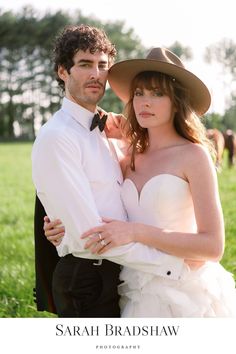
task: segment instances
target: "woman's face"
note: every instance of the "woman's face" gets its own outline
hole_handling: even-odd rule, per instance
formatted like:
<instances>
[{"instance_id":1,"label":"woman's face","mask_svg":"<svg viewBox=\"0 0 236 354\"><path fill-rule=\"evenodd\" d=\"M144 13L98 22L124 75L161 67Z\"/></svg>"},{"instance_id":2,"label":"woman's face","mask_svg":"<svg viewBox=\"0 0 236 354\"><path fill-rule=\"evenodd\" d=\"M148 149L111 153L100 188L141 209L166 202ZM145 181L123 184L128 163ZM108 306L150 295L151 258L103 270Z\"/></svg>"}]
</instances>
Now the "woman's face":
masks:
<instances>
[{"instance_id":1,"label":"woman's face","mask_svg":"<svg viewBox=\"0 0 236 354\"><path fill-rule=\"evenodd\" d=\"M134 92L133 105L137 121L141 127L146 128L151 128L160 126L160 125L172 123L175 112L175 110L171 101L170 97L165 94L161 91L159 87L154 87L151 89L141 88L137 87Z\"/></svg>"}]
</instances>

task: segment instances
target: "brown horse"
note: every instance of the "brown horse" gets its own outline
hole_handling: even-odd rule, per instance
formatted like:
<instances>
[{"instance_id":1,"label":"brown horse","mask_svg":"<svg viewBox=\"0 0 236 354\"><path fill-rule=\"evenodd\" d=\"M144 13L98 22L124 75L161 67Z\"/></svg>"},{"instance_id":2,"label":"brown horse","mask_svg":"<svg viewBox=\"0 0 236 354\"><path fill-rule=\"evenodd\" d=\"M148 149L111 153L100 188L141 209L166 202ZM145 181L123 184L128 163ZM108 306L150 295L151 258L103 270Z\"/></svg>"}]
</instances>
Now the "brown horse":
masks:
<instances>
[{"instance_id":1,"label":"brown horse","mask_svg":"<svg viewBox=\"0 0 236 354\"><path fill-rule=\"evenodd\" d=\"M215 129L208 129L207 132L207 137L213 142L216 152L216 161L215 163L217 170L220 170L221 168L223 156L223 154L225 146L225 141L224 136L219 130L214 128Z\"/></svg>"},{"instance_id":2,"label":"brown horse","mask_svg":"<svg viewBox=\"0 0 236 354\"><path fill-rule=\"evenodd\" d=\"M229 150L228 151L228 166L231 167L233 166L235 162L236 148L236 133L231 130L232 129L227 129L225 133L224 132L225 145L225 149Z\"/></svg>"}]
</instances>

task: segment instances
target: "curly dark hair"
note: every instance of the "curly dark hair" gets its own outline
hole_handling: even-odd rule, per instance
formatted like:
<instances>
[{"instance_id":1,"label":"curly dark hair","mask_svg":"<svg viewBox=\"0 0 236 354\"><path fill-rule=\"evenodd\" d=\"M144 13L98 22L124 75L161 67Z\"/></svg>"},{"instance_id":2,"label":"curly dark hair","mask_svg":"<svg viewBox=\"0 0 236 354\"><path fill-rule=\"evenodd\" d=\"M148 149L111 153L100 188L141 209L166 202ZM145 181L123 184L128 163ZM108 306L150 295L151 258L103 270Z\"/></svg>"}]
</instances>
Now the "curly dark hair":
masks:
<instances>
[{"instance_id":1,"label":"curly dark hair","mask_svg":"<svg viewBox=\"0 0 236 354\"><path fill-rule=\"evenodd\" d=\"M94 54L97 50L108 54L109 67L113 62L116 55L116 50L114 44L111 43L106 34L102 29L81 24L82 25L76 26L77 25L66 26L58 36L56 37L53 51L54 69L59 86L61 87L64 92L65 86L64 81L60 79L57 72L59 66L63 66L69 74L71 68L74 64L73 59L74 55L80 50L85 51L89 49L90 53Z\"/></svg>"}]
</instances>

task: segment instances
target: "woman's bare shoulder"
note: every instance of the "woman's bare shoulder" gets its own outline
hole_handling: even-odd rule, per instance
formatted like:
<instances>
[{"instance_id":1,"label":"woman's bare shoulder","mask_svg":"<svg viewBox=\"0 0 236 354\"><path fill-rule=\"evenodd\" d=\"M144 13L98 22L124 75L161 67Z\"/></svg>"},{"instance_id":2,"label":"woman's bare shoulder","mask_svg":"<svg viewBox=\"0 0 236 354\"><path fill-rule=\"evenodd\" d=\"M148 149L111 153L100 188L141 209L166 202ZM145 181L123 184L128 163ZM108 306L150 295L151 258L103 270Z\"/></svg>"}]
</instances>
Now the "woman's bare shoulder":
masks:
<instances>
[{"instance_id":1,"label":"woman's bare shoulder","mask_svg":"<svg viewBox=\"0 0 236 354\"><path fill-rule=\"evenodd\" d=\"M201 177L205 175L211 176L210 175L215 175L215 169L214 165L213 160L207 147L200 144L194 143L192 143L185 147L185 153L182 154L183 158L184 168L185 173L188 178L190 178L190 176Z\"/></svg>"},{"instance_id":2,"label":"woman's bare shoulder","mask_svg":"<svg viewBox=\"0 0 236 354\"><path fill-rule=\"evenodd\" d=\"M184 146L186 156L188 159L195 160L197 159L199 162L199 158L201 160L207 160L211 158L210 153L207 147L201 144L193 143L189 143Z\"/></svg>"}]
</instances>

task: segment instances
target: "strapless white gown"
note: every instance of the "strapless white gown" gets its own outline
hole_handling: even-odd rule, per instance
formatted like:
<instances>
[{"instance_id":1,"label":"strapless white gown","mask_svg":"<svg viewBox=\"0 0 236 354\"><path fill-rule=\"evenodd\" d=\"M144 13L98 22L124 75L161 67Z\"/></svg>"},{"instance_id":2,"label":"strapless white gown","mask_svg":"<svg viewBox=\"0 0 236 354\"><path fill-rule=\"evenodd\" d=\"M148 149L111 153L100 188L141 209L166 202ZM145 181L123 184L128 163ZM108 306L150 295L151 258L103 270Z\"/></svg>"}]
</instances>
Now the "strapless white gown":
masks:
<instances>
[{"instance_id":1,"label":"strapless white gown","mask_svg":"<svg viewBox=\"0 0 236 354\"><path fill-rule=\"evenodd\" d=\"M232 274L228 272L217 262L207 262L197 270L192 270L186 265L183 275L180 280L173 280L124 267L120 275L120 277L123 282L119 287L119 292L121 296L120 302L122 317L160 317L164 318L171 317L236 317L236 296L235 283ZM161 174L154 177L147 181L139 195L135 185L129 178L125 180L122 187L122 198L126 209L128 213L129 221L134 221L182 232L194 232L196 229L193 204L188 182L178 177L170 174Z\"/></svg>"}]
</instances>

